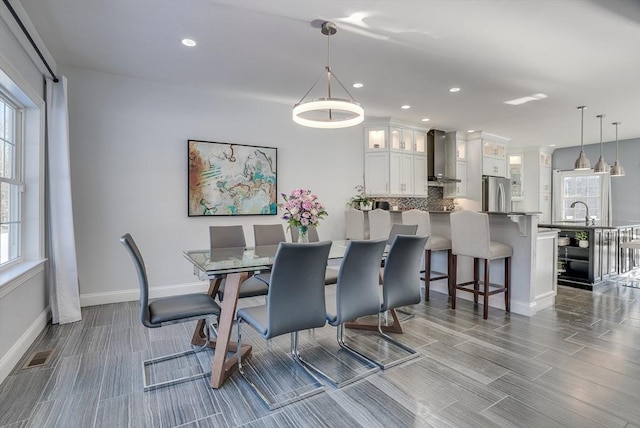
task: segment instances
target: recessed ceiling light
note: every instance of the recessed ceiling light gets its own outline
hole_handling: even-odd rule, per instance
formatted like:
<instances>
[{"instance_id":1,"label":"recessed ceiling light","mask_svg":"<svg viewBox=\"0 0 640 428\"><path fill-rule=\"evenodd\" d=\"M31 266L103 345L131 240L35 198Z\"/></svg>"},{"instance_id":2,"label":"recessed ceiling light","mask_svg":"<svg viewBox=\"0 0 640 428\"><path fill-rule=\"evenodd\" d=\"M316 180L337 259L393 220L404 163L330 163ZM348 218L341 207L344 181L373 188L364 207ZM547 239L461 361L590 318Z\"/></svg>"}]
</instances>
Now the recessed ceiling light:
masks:
<instances>
[{"instance_id":1,"label":"recessed ceiling light","mask_svg":"<svg viewBox=\"0 0 640 428\"><path fill-rule=\"evenodd\" d=\"M458 92L461 90L459 87L453 87L449 89L449 92L453 93Z\"/></svg>"},{"instance_id":2,"label":"recessed ceiling light","mask_svg":"<svg viewBox=\"0 0 640 428\"><path fill-rule=\"evenodd\" d=\"M404 110L409 109L412 107L409 105L403 105L402 104L401 109L406 109Z\"/></svg>"},{"instance_id":3,"label":"recessed ceiling light","mask_svg":"<svg viewBox=\"0 0 640 428\"><path fill-rule=\"evenodd\" d=\"M431 119L427 118L424 118L420 120L423 122L427 122Z\"/></svg>"},{"instance_id":4,"label":"recessed ceiling light","mask_svg":"<svg viewBox=\"0 0 640 428\"><path fill-rule=\"evenodd\" d=\"M196 42L195 41L191 39L185 38L186 39L182 39L181 43L185 46L189 47L193 47L196 46Z\"/></svg>"},{"instance_id":5,"label":"recessed ceiling light","mask_svg":"<svg viewBox=\"0 0 640 428\"><path fill-rule=\"evenodd\" d=\"M471 133L476 131L474 129L470 129L466 132Z\"/></svg>"},{"instance_id":6,"label":"recessed ceiling light","mask_svg":"<svg viewBox=\"0 0 640 428\"><path fill-rule=\"evenodd\" d=\"M520 105L528 102L531 101L541 100L542 99L547 98L547 95L542 93L538 93L530 96L527 96L507 101L503 102L511 105Z\"/></svg>"},{"instance_id":7,"label":"recessed ceiling light","mask_svg":"<svg viewBox=\"0 0 640 428\"><path fill-rule=\"evenodd\" d=\"M351 85L355 88L362 88L364 86L363 83L362 83L356 82L358 83L354 83Z\"/></svg>"},{"instance_id":8,"label":"recessed ceiling light","mask_svg":"<svg viewBox=\"0 0 640 428\"><path fill-rule=\"evenodd\" d=\"M549 147L554 147L557 145L555 144L550 144Z\"/></svg>"}]
</instances>

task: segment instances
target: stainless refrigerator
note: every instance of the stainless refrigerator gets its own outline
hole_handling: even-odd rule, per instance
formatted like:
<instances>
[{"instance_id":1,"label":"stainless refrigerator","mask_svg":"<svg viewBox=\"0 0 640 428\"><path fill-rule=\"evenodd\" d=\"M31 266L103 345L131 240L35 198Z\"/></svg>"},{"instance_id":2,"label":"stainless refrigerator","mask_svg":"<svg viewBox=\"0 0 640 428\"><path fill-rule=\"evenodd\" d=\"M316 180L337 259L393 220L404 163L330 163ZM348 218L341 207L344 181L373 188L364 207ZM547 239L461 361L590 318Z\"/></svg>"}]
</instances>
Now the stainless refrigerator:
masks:
<instances>
[{"instance_id":1,"label":"stainless refrigerator","mask_svg":"<svg viewBox=\"0 0 640 428\"><path fill-rule=\"evenodd\" d=\"M492 212L511 212L511 193L510 180L507 178L488 176L483 176L482 197L483 211Z\"/></svg>"}]
</instances>

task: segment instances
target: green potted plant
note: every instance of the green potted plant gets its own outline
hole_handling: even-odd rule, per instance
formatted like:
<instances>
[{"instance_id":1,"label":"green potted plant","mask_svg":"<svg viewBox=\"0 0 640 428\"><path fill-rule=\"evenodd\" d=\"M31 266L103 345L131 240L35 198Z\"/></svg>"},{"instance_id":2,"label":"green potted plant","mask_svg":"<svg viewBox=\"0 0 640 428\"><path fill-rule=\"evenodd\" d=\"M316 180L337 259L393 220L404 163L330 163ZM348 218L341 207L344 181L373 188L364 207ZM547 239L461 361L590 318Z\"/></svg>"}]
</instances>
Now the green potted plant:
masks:
<instances>
[{"instance_id":1,"label":"green potted plant","mask_svg":"<svg viewBox=\"0 0 640 428\"><path fill-rule=\"evenodd\" d=\"M347 205L352 208L357 209L365 210L370 210L372 206L373 202L373 198L366 195L366 190L363 185L359 185L355 187L357 193L353 196L351 198Z\"/></svg>"},{"instance_id":2,"label":"green potted plant","mask_svg":"<svg viewBox=\"0 0 640 428\"><path fill-rule=\"evenodd\" d=\"M578 242L578 246L582 248L587 248L588 246L589 231L576 231L575 234L575 238Z\"/></svg>"}]
</instances>

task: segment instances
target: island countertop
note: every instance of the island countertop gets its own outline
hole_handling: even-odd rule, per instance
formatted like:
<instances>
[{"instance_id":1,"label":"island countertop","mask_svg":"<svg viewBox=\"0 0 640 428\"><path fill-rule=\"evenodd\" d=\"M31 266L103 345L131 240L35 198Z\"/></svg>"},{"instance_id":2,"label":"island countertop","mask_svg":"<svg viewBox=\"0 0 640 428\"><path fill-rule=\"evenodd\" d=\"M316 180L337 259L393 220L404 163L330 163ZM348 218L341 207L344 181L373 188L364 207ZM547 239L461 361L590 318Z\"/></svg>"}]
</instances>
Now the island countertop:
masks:
<instances>
[{"instance_id":1,"label":"island countertop","mask_svg":"<svg viewBox=\"0 0 640 428\"><path fill-rule=\"evenodd\" d=\"M619 229L633 227L640 227L640 222L623 222L615 221L608 225L604 225L597 221L593 224L588 225L583 222L577 222L573 221L567 222L560 222L562 221L549 224L539 224L538 227L552 228L573 229L577 230L588 229Z\"/></svg>"}]
</instances>

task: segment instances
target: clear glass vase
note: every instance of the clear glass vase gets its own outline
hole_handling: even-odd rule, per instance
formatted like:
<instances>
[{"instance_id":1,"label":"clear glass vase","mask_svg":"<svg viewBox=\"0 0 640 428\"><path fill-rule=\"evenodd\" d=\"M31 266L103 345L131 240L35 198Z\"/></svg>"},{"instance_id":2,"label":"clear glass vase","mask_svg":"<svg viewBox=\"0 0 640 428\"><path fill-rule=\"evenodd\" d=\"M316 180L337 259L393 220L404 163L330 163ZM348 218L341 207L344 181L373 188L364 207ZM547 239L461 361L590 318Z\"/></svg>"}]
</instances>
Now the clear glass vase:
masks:
<instances>
[{"instance_id":1,"label":"clear glass vase","mask_svg":"<svg viewBox=\"0 0 640 428\"><path fill-rule=\"evenodd\" d=\"M309 242L308 231L308 227L306 226L298 226L298 237L297 242L300 243L307 243Z\"/></svg>"}]
</instances>

